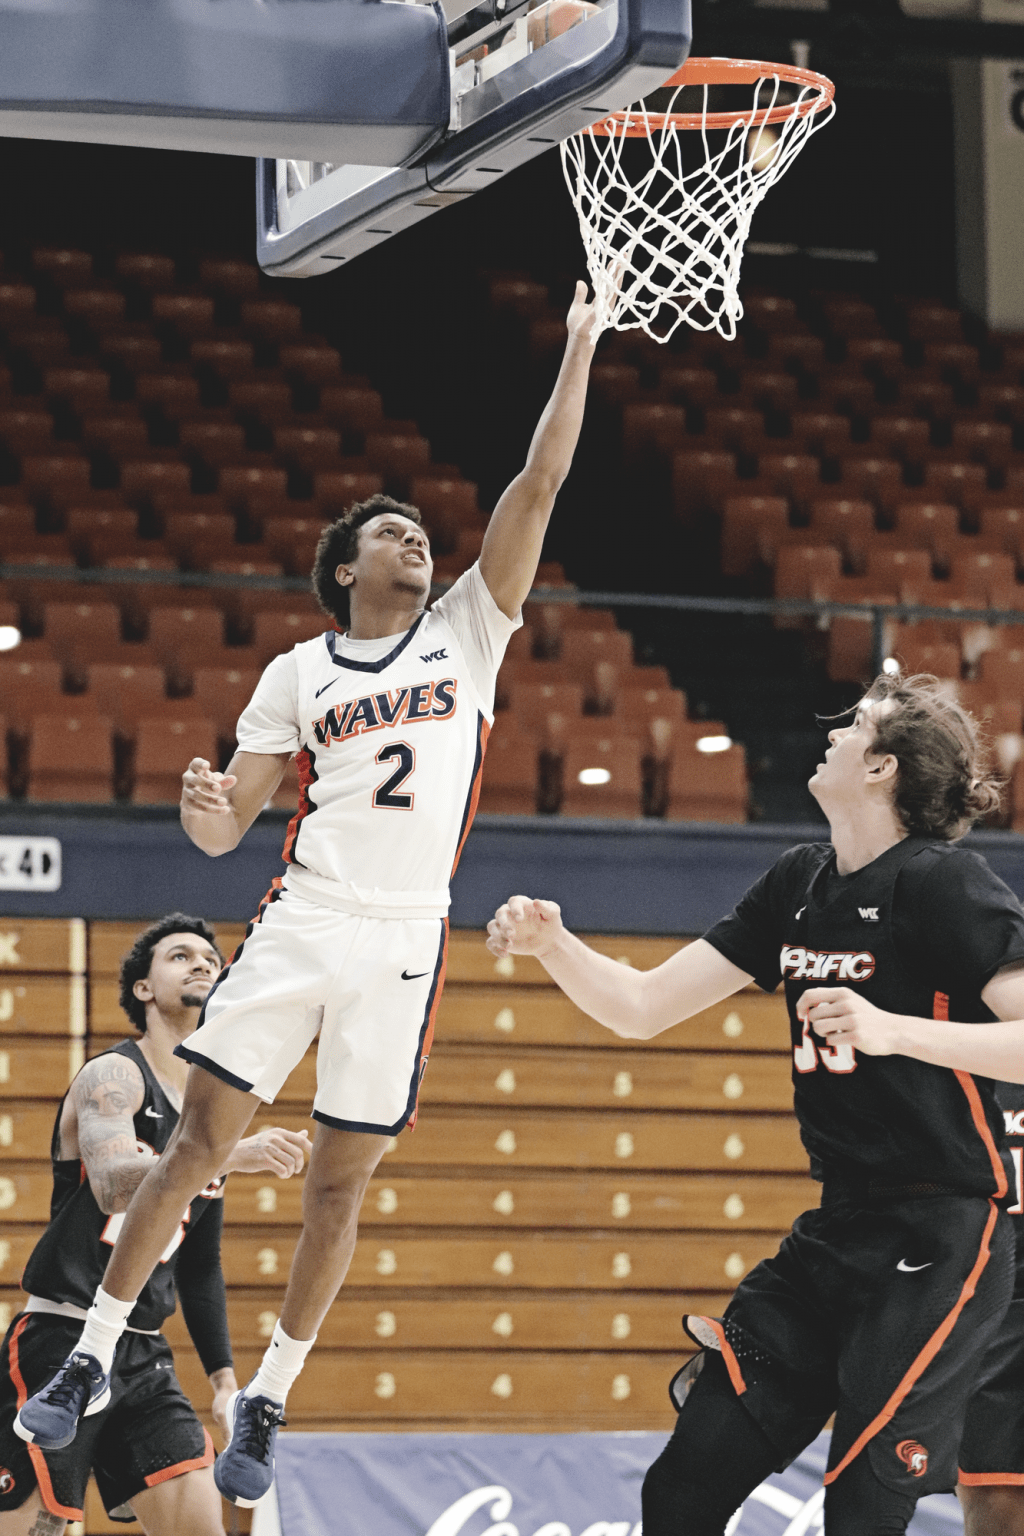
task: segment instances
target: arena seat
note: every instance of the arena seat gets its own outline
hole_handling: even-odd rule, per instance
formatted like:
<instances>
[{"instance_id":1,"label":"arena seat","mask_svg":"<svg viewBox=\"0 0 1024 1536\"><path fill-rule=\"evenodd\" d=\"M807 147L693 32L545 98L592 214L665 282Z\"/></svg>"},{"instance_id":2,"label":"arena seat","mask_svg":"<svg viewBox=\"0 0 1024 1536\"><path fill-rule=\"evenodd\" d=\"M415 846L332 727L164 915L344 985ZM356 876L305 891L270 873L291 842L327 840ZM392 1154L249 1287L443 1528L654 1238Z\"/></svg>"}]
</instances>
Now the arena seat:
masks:
<instances>
[{"instance_id":1,"label":"arena seat","mask_svg":"<svg viewBox=\"0 0 1024 1536\"><path fill-rule=\"evenodd\" d=\"M218 763L217 732L214 721L186 714L177 718L142 718L137 722L131 798L134 803L177 803L181 795L181 776L193 757L201 757L214 764Z\"/></svg>"},{"instance_id":2,"label":"arena seat","mask_svg":"<svg viewBox=\"0 0 1024 1536\"><path fill-rule=\"evenodd\" d=\"M332 627L331 621L324 614L313 611L296 609L291 611L257 613L253 627L252 645L260 667L265 667L273 657L291 650L297 643L316 638Z\"/></svg>"},{"instance_id":3,"label":"arena seat","mask_svg":"<svg viewBox=\"0 0 1024 1536\"><path fill-rule=\"evenodd\" d=\"M924 494L929 497L953 503L966 511L977 508L986 489L986 470L982 465L966 462L937 462L933 460L924 464Z\"/></svg>"},{"instance_id":4,"label":"arena seat","mask_svg":"<svg viewBox=\"0 0 1024 1536\"><path fill-rule=\"evenodd\" d=\"M721 570L724 575L734 577L750 575L760 566L772 566L779 546L789 526L789 505L785 497L778 495L732 495L723 502L721 534Z\"/></svg>"},{"instance_id":5,"label":"arena seat","mask_svg":"<svg viewBox=\"0 0 1024 1536\"><path fill-rule=\"evenodd\" d=\"M385 475L376 469L359 468L345 471L334 470L316 472L313 477L313 507L323 515L324 520L329 520L342 514L354 502L366 500L373 495L383 491L385 487Z\"/></svg>"},{"instance_id":6,"label":"arena seat","mask_svg":"<svg viewBox=\"0 0 1024 1536\"><path fill-rule=\"evenodd\" d=\"M82 442L85 447L105 453L116 461L145 458L152 449L148 424L132 405L125 405L115 414L105 412L86 414L82 421Z\"/></svg>"},{"instance_id":7,"label":"arena seat","mask_svg":"<svg viewBox=\"0 0 1024 1536\"><path fill-rule=\"evenodd\" d=\"M622 441L627 460L636 460L646 454L653 453L666 457L683 447L685 436L685 411L683 407L662 402L644 401L625 404L623 412Z\"/></svg>"},{"instance_id":8,"label":"arena seat","mask_svg":"<svg viewBox=\"0 0 1024 1536\"><path fill-rule=\"evenodd\" d=\"M281 426L274 431L274 451L286 462L310 473L322 469L331 469L341 456L341 435L336 429L320 426Z\"/></svg>"},{"instance_id":9,"label":"arena seat","mask_svg":"<svg viewBox=\"0 0 1024 1536\"><path fill-rule=\"evenodd\" d=\"M951 580L958 583L964 590L975 590L982 604L990 602L992 591L1014 585L1016 580L1016 562L1013 555L988 551L971 551L968 546L968 539L964 539L954 547L950 567Z\"/></svg>"},{"instance_id":10,"label":"arena seat","mask_svg":"<svg viewBox=\"0 0 1024 1536\"><path fill-rule=\"evenodd\" d=\"M841 575L841 554L838 548L828 545L792 544L778 549L775 561L773 593L776 598L819 598ZM785 623L780 615L778 622Z\"/></svg>"},{"instance_id":11,"label":"arena seat","mask_svg":"<svg viewBox=\"0 0 1024 1536\"><path fill-rule=\"evenodd\" d=\"M825 342L819 337L805 332L787 331L770 334L768 344L768 356L788 367L794 367L813 374L823 365L826 353Z\"/></svg>"},{"instance_id":12,"label":"arena seat","mask_svg":"<svg viewBox=\"0 0 1024 1536\"><path fill-rule=\"evenodd\" d=\"M530 728L538 722L538 716L523 713L516 708L513 719L503 716L490 733L477 810L486 814L535 814L538 806L539 740Z\"/></svg>"},{"instance_id":13,"label":"arena seat","mask_svg":"<svg viewBox=\"0 0 1024 1536\"><path fill-rule=\"evenodd\" d=\"M209 514L186 512L168 512L164 519L164 542L168 551L187 567L193 569L204 569L214 560L229 558L239 550L235 542L235 517L229 513Z\"/></svg>"},{"instance_id":14,"label":"arena seat","mask_svg":"<svg viewBox=\"0 0 1024 1536\"><path fill-rule=\"evenodd\" d=\"M150 335L141 335L133 330L122 332L108 332L103 335L100 345L100 356L133 378L141 374L153 374L159 372L162 356L162 348L158 339Z\"/></svg>"},{"instance_id":15,"label":"arena seat","mask_svg":"<svg viewBox=\"0 0 1024 1536\"><path fill-rule=\"evenodd\" d=\"M904 365L903 348L899 342L885 337L860 335L851 337L847 340L847 356L850 361L858 365L867 376L881 378L899 375Z\"/></svg>"},{"instance_id":16,"label":"arena seat","mask_svg":"<svg viewBox=\"0 0 1024 1536\"><path fill-rule=\"evenodd\" d=\"M64 367L45 370L43 377L44 392L50 398L68 403L78 412L101 409L109 404L111 379L109 374L104 370L93 367Z\"/></svg>"},{"instance_id":17,"label":"arena seat","mask_svg":"<svg viewBox=\"0 0 1024 1536\"><path fill-rule=\"evenodd\" d=\"M85 698L96 713L110 718L118 735L125 737L131 736L139 719L154 711L153 706L163 707L165 700L165 681L163 668L152 664L93 663L85 668L86 689Z\"/></svg>"},{"instance_id":18,"label":"arena seat","mask_svg":"<svg viewBox=\"0 0 1024 1536\"><path fill-rule=\"evenodd\" d=\"M159 408L168 419L173 421L196 413L200 407L200 388L198 380L189 374L178 373L165 369L138 372L135 379L136 396L143 405Z\"/></svg>"},{"instance_id":19,"label":"arena seat","mask_svg":"<svg viewBox=\"0 0 1024 1536\"><path fill-rule=\"evenodd\" d=\"M22 458L20 486L27 496L40 499L57 508L66 508L77 498L85 500L90 487L91 465L74 447L69 451L27 455Z\"/></svg>"},{"instance_id":20,"label":"arena seat","mask_svg":"<svg viewBox=\"0 0 1024 1536\"><path fill-rule=\"evenodd\" d=\"M610 731L607 736L598 736L587 742L568 741L562 760L562 794L560 810L562 815L634 818L642 814L643 781L640 746L636 738Z\"/></svg>"},{"instance_id":21,"label":"arena seat","mask_svg":"<svg viewBox=\"0 0 1024 1536\"><path fill-rule=\"evenodd\" d=\"M218 665L224 646L224 615L217 607L179 606L155 606L149 609L147 641L155 656L180 683L190 676L198 666Z\"/></svg>"},{"instance_id":22,"label":"arena seat","mask_svg":"<svg viewBox=\"0 0 1024 1536\"><path fill-rule=\"evenodd\" d=\"M278 353L279 365L292 380L322 387L342 378L342 360L336 349L319 339L310 336L306 341L288 342L279 346Z\"/></svg>"},{"instance_id":23,"label":"arena seat","mask_svg":"<svg viewBox=\"0 0 1024 1536\"><path fill-rule=\"evenodd\" d=\"M61 247L41 247L31 250L30 259L32 268L60 287L71 287L90 283L93 275L93 257L90 251Z\"/></svg>"},{"instance_id":24,"label":"arena seat","mask_svg":"<svg viewBox=\"0 0 1024 1536\"><path fill-rule=\"evenodd\" d=\"M0 411L0 437L11 451L19 457L26 454L45 453L53 442L54 423L51 411L41 408L42 402L34 405L29 397L22 402L6 404Z\"/></svg>"},{"instance_id":25,"label":"arena seat","mask_svg":"<svg viewBox=\"0 0 1024 1536\"><path fill-rule=\"evenodd\" d=\"M870 423L870 444L878 454L890 454L907 463L920 463L928 455L930 434L929 423L918 417L894 416L875 416Z\"/></svg>"},{"instance_id":26,"label":"arena seat","mask_svg":"<svg viewBox=\"0 0 1024 1536\"><path fill-rule=\"evenodd\" d=\"M226 257L203 257L199 264L199 280L204 289L228 295L234 298L247 298L257 293L260 287L260 270L254 263Z\"/></svg>"},{"instance_id":27,"label":"arena seat","mask_svg":"<svg viewBox=\"0 0 1024 1536\"><path fill-rule=\"evenodd\" d=\"M234 741L238 717L248 704L259 681L260 673L258 669L232 669L199 667L193 673L192 702L200 713L214 723L221 741Z\"/></svg>"},{"instance_id":28,"label":"arena seat","mask_svg":"<svg viewBox=\"0 0 1024 1536\"><path fill-rule=\"evenodd\" d=\"M243 327L266 339L276 341L294 341L302 329L302 313L298 304L261 294L259 296L243 300L240 307L240 319Z\"/></svg>"},{"instance_id":29,"label":"arena seat","mask_svg":"<svg viewBox=\"0 0 1024 1536\"><path fill-rule=\"evenodd\" d=\"M794 444L800 452L826 456L840 455L849 445L851 426L849 418L836 412L809 409L790 413L791 431Z\"/></svg>"},{"instance_id":30,"label":"arena seat","mask_svg":"<svg viewBox=\"0 0 1024 1536\"><path fill-rule=\"evenodd\" d=\"M764 417L761 411L740 406L720 404L707 409L704 413L705 426L703 438L737 453L756 453L763 449L766 434Z\"/></svg>"},{"instance_id":31,"label":"arena seat","mask_svg":"<svg viewBox=\"0 0 1024 1536\"><path fill-rule=\"evenodd\" d=\"M202 461L214 469L242 460L245 456L245 430L239 423L199 418L182 421L179 426L179 443L184 454Z\"/></svg>"},{"instance_id":32,"label":"arena seat","mask_svg":"<svg viewBox=\"0 0 1024 1536\"><path fill-rule=\"evenodd\" d=\"M675 515L685 525L695 522L700 512L706 508L718 508L729 495L743 495L743 483L738 480L736 455L722 450L688 449L672 454L672 492Z\"/></svg>"},{"instance_id":33,"label":"arena seat","mask_svg":"<svg viewBox=\"0 0 1024 1536\"><path fill-rule=\"evenodd\" d=\"M162 292L154 294L151 307L153 318L157 325L170 326L181 335L192 337L205 334L213 329L215 305L212 297L203 294Z\"/></svg>"},{"instance_id":34,"label":"arena seat","mask_svg":"<svg viewBox=\"0 0 1024 1536\"><path fill-rule=\"evenodd\" d=\"M154 455L143 459L127 460L121 464L120 487L126 499L141 510L156 506L161 499L188 497L191 484L191 471L188 465L176 458L161 459Z\"/></svg>"},{"instance_id":35,"label":"arena seat","mask_svg":"<svg viewBox=\"0 0 1024 1536\"><path fill-rule=\"evenodd\" d=\"M384 422L379 429L365 436L364 453L372 469L383 475L386 485L392 485L404 495L411 479L423 474L431 459L430 444L416 429L414 423L409 424L410 430L392 430L394 424Z\"/></svg>"},{"instance_id":36,"label":"arena seat","mask_svg":"<svg viewBox=\"0 0 1024 1536\"><path fill-rule=\"evenodd\" d=\"M860 370L850 364L826 365L816 371L818 403L823 409L861 415L870 415L875 404L875 385Z\"/></svg>"},{"instance_id":37,"label":"arena seat","mask_svg":"<svg viewBox=\"0 0 1024 1536\"><path fill-rule=\"evenodd\" d=\"M381 395L370 386L368 381L347 380L339 383L320 388L320 415L329 422L335 423L347 432L357 432L364 437L368 434L384 430L385 419Z\"/></svg>"},{"instance_id":38,"label":"arena seat","mask_svg":"<svg viewBox=\"0 0 1024 1536\"><path fill-rule=\"evenodd\" d=\"M694 739L683 736L675 743L667 783L666 819L670 821L698 821L743 822L747 820L749 793L744 749L735 743L726 750L711 754L698 751Z\"/></svg>"},{"instance_id":39,"label":"arena seat","mask_svg":"<svg viewBox=\"0 0 1024 1536\"><path fill-rule=\"evenodd\" d=\"M66 602L44 604L44 637L55 659L67 667L79 670L89 661L108 662L116 660L123 647L120 611L113 602Z\"/></svg>"},{"instance_id":40,"label":"arena seat","mask_svg":"<svg viewBox=\"0 0 1024 1536\"><path fill-rule=\"evenodd\" d=\"M256 366L253 343L237 336L225 337L206 336L192 340L188 348L193 367L200 371L205 371L220 379L245 378L252 376Z\"/></svg>"},{"instance_id":41,"label":"arena seat","mask_svg":"<svg viewBox=\"0 0 1024 1536\"><path fill-rule=\"evenodd\" d=\"M778 411L789 411L798 401L799 382L797 378L776 366L755 365L744 367L739 379L739 397L742 402L751 401L763 409Z\"/></svg>"},{"instance_id":42,"label":"arena seat","mask_svg":"<svg viewBox=\"0 0 1024 1536\"><path fill-rule=\"evenodd\" d=\"M103 802L112 799L114 766L113 723L109 717L85 713L74 713L66 706L60 714L44 713L44 699L37 698L29 726L27 744L27 799L39 801Z\"/></svg>"},{"instance_id":43,"label":"arena seat","mask_svg":"<svg viewBox=\"0 0 1024 1536\"><path fill-rule=\"evenodd\" d=\"M906 582L929 583L932 579L932 554L925 549L878 547L877 543L868 547L866 566L866 579L881 590L900 590Z\"/></svg>"},{"instance_id":44,"label":"arena seat","mask_svg":"<svg viewBox=\"0 0 1024 1536\"><path fill-rule=\"evenodd\" d=\"M863 499L869 499L884 511L890 511L900 502L904 488L901 464L894 459L880 457L876 458L847 457L840 460L840 482L844 494Z\"/></svg>"},{"instance_id":45,"label":"arena seat","mask_svg":"<svg viewBox=\"0 0 1024 1536\"><path fill-rule=\"evenodd\" d=\"M63 308L66 315L83 321L95 331L103 332L113 327L118 327L125 321L126 307L126 296L116 289L86 286L67 290L63 296Z\"/></svg>"},{"instance_id":46,"label":"arena seat","mask_svg":"<svg viewBox=\"0 0 1024 1536\"><path fill-rule=\"evenodd\" d=\"M914 641L911 628L900 632L892 651L901 662L907 674L930 673L942 680L960 680L962 668L959 647L950 643L938 644Z\"/></svg>"},{"instance_id":47,"label":"arena seat","mask_svg":"<svg viewBox=\"0 0 1024 1536\"><path fill-rule=\"evenodd\" d=\"M868 548L875 535L874 508L869 501L838 498L823 498L811 502L809 510L809 531L840 548L845 561L854 573L863 573Z\"/></svg>"},{"instance_id":48,"label":"arena seat","mask_svg":"<svg viewBox=\"0 0 1024 1536\"><path fill-rule=\"evenodd\" d=\"M122 252L115 257L114 266L116 274L130 284L154 293L174 287L176 279L175 264L171 257L161 254Z\"/></svg>"},{"instance_id":49,"label":"arena seat","mask_svg":"<svg viewBox=\"0 0 1024 1536\"><path fill-rule=\"evenodd\" d=\"M218 489L228 505L243 510L254 497L285 497L287 493L287 472L284 468L225 464L220 469L218 477Z\"/></svg>"},{"instance_id":50,"label":"arena seat","mask_svg":"<svg viewBox=\"0 0 1024 1536\"><path fill-rule=\"evenodd\" d=\"M1021 563L1022 545L1021 541L1024 534L1024 496L1020 505L984 506L979 511L980 536L1001 549Z\"/></svg>"},{"instance_id":51,"label":"arena seat","mask_svg":"<svg viewBox=\"0 0 1024 1536\"><path fill-rule=\"evenodd\" d=\"M947 569L958 535L960 515L953 504L925 500L917 502L901 502L894 510L895 536L906 542L908 548L928 550L937 565Z\"/></svg>"},{"instance_id":52,"label":"arena seat","mask_svg":"<svg viewBox=\"0 0 1024 1536\"><path fill-rule=\"evenodd\" d=\"M952 447L954 451L968 455L971 459L991 467L1004 467L1009 463L1013 452L1013 429L1009 424L983 420L960 420L952 422Z\"/></svg>"},{"instance_id":53,"label":"arena seat","mask_svg":"<svg viewBox=\"0 0 1024 1536\"><path fill-rule=\"evenodd\" d=\"M26 730L34 710L55 714L68 706L62 691L62 665L56 660L18 660L16 652L0 654L0 696L9 725L20 731Z\"/></svg>"}]
</instances>

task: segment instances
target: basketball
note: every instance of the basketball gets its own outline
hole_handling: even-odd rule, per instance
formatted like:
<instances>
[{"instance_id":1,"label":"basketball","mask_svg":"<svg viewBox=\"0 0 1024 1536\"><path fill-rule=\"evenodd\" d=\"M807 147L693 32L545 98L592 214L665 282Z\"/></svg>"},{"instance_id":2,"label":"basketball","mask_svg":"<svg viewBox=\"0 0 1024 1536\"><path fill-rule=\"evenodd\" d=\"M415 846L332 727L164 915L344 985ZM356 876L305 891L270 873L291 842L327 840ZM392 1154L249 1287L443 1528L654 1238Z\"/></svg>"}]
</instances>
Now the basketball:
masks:
<instances>
[{"instance_id":1,"label":"basketball","mask_svg":"<svg viewBox=\"0 0 1024 1536\"><path fill-rule=\"evenodd\" d=\"M599 7L588 0L547 0L529 13L527 18L528 38L534 49L539 48L583 22L598 11Z\"/></svg>"}]
</instances>

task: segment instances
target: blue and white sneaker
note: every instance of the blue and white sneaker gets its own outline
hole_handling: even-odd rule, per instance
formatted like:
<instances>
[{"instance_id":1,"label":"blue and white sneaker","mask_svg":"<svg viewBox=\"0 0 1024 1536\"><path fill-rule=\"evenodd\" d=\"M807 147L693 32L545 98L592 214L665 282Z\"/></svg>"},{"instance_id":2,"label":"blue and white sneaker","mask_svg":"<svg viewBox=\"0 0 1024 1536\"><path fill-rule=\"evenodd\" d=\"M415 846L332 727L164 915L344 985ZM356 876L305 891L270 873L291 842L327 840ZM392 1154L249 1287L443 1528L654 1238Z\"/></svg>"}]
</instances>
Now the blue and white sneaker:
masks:
<instances>
[{"instance_id":1,"label":"blue and white sneaker","mask_svg":"<svg viewBox=\"0 0 1024 1536\"><path fill-rule=\"evenodd\" d=\"M37 1445L44 1450L62 1449L74 1440L80 1419L102 1411L110 1401L110 1375L93 1355L75 1351L66 1360L53 1379L22 1406L14 1421L15 1433L25 1441Z\"/></svg>"},{"instance_id":2,"label":"blue and white sneaker","mask_svg":"<svg viewBox=\"0 0 1024 1536\"><path fill-rule=\"evenodd\" d=\"M214 1478L217 1488L225 1499L241 1508L251 1508L261 1500L273 1485L275 1470L274 1452L277 1430L285 1423L282 1404L261 1395L246 1397L243 1390L238 1390L228 1401L226 1410L230 1433L227 1448L217 1457L214 1468Z\"/></svg>"}]
</instances>

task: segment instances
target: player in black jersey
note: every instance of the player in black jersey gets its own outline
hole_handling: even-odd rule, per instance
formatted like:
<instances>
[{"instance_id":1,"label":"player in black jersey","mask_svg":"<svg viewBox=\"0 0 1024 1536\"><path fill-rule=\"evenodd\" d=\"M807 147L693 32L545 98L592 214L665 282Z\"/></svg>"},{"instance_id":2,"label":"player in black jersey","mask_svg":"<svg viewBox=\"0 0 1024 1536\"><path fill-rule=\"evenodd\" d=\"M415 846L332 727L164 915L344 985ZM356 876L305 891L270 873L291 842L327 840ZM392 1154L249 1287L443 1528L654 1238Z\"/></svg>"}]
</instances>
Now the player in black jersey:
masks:
<instances>
[{"instance_id":1,"label":"player in black jersey","mask_svg":"<svg viewBox=\"0 0 1024 1536\"><path fill-rule=\"evenodd\" d=\"M81 1520L86 1483L92 1471L111 1518L140 1521L149 1536L222 1536L221 1501L213 1483L213 1444L175 1378L171 1352L159 1331L179 1295L188 1328L212 1385L214 1420L225 1431L225 1406L235 1389L220 1252L224 1175L231 1170L266 1171L287 1177L303 1168L307 1137L276 1128L242 1142L222 1174L192 1203L131 1315L130 1326L118 1347L108 1394L71 1445L45 1451L18 1433L17 1415L27 1396L45 1386L73 1348L129 1200L175 1128L187 1066L172 1054L177 1043L195 1028L198 1013L223 963L212 932L204 922L175 912L141 933L121 969L121 1002L140 1034L91 1059L75 1078L57 1113L51 1146L54 1180L50 1223L30 1256L22 1281L29 1303L12 1323L0 1349L0 1536L62 1536L67 1520Z\"/></svg>"},{"instance_id":2,"label":"player in black jersey","mask_svg":"<svg viewBox=\"0 0 1024 1536\"><path fill-rule=\"evenodd\" d=\"M972 821L998 803L995 786L986 778L973 721L930 679L881 679L867 692L850 724L836 730L809 786L829 818L833 842L792 848L710 932L649 973L634 972L590 950L563 929L557 905L515 896L488 926L493 953L533 953L578 1006L620 1035L646 1040L756 981L771 992L783 981L791 1023L795 1106L813 1174L823 1183L821 1207L800 1216L775 1257L757 1265L739 1286L723 1318L689 1318L686 1331L703 1347L671 1383L679 1416L675 1433L644 1481L644 1536L721 1536L734 1511L766 1476L790 1463L834 1414L824 1513L829 1536L894 1536L905 1531L920 1495L956 1486L958 1448L968 1399L1011 1297L1014 1231L1002 1209L1012 1174L999 1107L985 1067L959 1068L964 1036L987 1062L1024 1056L1024 909L980 857L955 845ZM820 1031L850 1000L939 1041L931 1060L858 1051L839 1023L827 1039Z\"/></svg>"}]
</instances>

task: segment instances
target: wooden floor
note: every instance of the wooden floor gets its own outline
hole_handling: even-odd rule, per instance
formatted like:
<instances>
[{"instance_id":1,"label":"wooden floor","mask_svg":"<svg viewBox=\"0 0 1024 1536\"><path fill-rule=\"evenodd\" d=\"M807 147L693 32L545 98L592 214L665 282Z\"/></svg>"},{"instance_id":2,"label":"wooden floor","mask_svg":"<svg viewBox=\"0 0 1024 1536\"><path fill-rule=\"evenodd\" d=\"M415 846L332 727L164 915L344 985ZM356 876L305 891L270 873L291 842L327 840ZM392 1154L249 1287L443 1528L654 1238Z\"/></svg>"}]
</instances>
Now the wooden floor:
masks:
<instances>
[{"instance_id":1,"label":"wooden floor","mask_svg":"<svg viewBox=\"0 0 1024 1536\"><path fill-rule=\"evenodd\" d=\"M798 1212L818 1202L791 1111L789 1032L783 1000L750 990L643 1045L621 1040L577 1010L530 959L494 961L478 933L456 932L416 1129L394 1139L366 1195L353 1267L287 1407L296 1429L668 1429L673 1421L666 1384L689 1350L679 1322L684 1311L721 1312L738 1280L777 1245ZM47 1217L51 1185L48 1151L56 1104L83 1060L127 1033L117 1001L117 970L138 925L4 920L0 956L0 1314L5 1325L20 1307L19 1276ZM250 1375L276 1322L301 1221L301 1181L233 1175L226 1193L223 1256L238 1377ZM304 1129L316 1081L312 1051L257 1122ZM671 941L604 936L587 942L623 963L647 969L678 947ZM210 1391L178 1313L168 1324L182 1382L204 1416ZM85 1528L91 1534L118 1530L92 1496ZM218 931L225 951L239 941L241 928L225 924Z\"/></svg>"}]
</instances>

